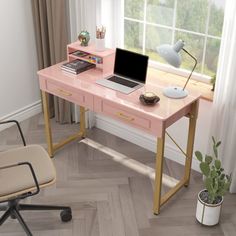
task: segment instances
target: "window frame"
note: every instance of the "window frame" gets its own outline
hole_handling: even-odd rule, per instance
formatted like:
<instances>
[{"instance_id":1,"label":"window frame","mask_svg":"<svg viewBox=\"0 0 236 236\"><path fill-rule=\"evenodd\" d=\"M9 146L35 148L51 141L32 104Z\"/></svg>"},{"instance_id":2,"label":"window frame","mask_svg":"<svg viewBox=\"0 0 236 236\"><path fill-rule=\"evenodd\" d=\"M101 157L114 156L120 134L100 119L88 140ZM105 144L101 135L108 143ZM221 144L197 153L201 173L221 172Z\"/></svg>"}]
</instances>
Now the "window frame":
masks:
<instances>
[{"instance_id":1,"label":"window frame","mask_svg":"<svg viewBox=\"0 0 236 236\"><path fill-rule=\"evenodd\" d=\"M145 19L147 19L146 12L147 14L147 0L144 0L144 13L143 20L136 19L128 17L126 17L123 12L123 26L125 25L125 21L135 22L137 23L141 23L143 28L142 43L142 53L145 54L146 36L146 27L149 26L153 26L165 29L167 29L171 30L172 34L171 42L172 46L175 42L175 36L176 32L186 33L203 37L204 41L203 47L203 51L201 65L201 72L195 72L193 73L191 78L195 80L207 83L211 83L211 76L204 74L204 66L206 58L207 44L207 40L210 39L216 39L221 41L221 37L208 34L210 18L211 9L212 1L209 1L209 5L206 22L205 28L205 32L203 33L187 30L176 27L177 4L178 0L174 0L174 12L172 25L170 26L160 24L149 22ZM184 76L188 76L190 72L189 70L180 68L175 68L166 64L158 62L153 60L149 60L149 66L158 69L175 74ZM123 34L122 38L124 39L124 30L123 29ZM124 40L123 41L123 47L125 46L124 44ZM124 3L125 0L123 0ZM124 8L125 10L125 5Z\"/></svg>"}]
</instances>

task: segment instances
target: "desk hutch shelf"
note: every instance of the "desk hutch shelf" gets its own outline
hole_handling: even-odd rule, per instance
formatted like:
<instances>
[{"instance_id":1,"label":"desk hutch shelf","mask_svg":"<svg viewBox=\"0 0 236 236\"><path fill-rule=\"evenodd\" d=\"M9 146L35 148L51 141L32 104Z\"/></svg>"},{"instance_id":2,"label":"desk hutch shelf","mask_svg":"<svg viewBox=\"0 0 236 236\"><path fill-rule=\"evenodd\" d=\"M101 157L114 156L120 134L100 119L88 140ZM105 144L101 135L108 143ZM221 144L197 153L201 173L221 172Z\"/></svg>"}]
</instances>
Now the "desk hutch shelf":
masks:
<instances>
[{"instance_id":1,"label":"desk hutch shelf","mask_svg":"<svg viewBox=\"0 0 236 236\"><path fill-rule=\"evenodd\" d=\"M82 59L80 60L88 61L95 64L98 69L102 70L104 74L111 73L112 73L114 65L115 54L115 50L111 49L105 49L105 50L101 52L95 50L95 45L91 44L87 46L81 46L79 41L71 44L70 43L67 47L67 60L70 61L77 59Z\"/></svg>"}]
</instances>

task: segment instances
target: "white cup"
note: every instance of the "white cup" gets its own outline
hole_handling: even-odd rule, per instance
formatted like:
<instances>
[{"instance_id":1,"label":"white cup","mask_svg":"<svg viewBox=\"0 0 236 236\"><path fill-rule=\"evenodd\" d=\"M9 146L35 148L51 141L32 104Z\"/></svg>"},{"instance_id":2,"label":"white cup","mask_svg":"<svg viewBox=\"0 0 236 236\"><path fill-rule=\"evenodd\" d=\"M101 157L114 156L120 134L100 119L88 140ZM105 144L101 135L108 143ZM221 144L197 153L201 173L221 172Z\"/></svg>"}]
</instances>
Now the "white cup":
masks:
<instances>
[{"instance_id":1,"label":"white cup","mask_svg":"<svg viewBox=\"0 0 236 236\"><path fill-rule=\"evenodd\" d=\"M96 38L95 41L95 50L98 51L104 51L105 49L105 39L104 38L102 39Z\"/></svg>"}]
</instances>

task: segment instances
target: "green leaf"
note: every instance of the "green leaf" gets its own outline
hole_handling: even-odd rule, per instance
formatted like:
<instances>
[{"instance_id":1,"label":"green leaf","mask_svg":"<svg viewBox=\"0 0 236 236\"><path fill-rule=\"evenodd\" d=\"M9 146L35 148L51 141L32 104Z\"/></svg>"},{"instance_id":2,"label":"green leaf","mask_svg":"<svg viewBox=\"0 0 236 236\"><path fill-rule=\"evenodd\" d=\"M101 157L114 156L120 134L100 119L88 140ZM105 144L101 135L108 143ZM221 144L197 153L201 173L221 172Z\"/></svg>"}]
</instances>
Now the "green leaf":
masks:
<instances>
[{"instance_id":1,"label":"green leaf","mask_svg":"<svg viewBox=\"0 0 236 236\"><path fill-rule=\"evenodd\" d=\"M209 164L211 163L213 158L210 156L206 155L205 157L205 161L208 165Z\"/></svg>"},{"instance_id":2,"label":"green leaf","mask_svg":"<svg viewBox=\"0 0 236 236\"><path fill-rule=\"evenodd\" d=\"M213 179L214 178L218 175L217 174L216 170L212 170L210 173L210 175Z\"/></svg>"},{"instance_id":3,"label":"green leaf","mask_svg":"<svg viewBox=\"0 0 236 236\"><path fill-rule=\"evenodd\" d=\"M203 175L208 176L209 176L210 170L210 169L209 165L205 162L201 162L200 164L200 168L203 174Z\"/></svg>"},{"instance_id":4,"label":"green leaf","mask_svg":"<svg viewBox=\"0 0 236 236\"><path fill-rule=\"evenodd\" d=\"M220 140L218 143L217 141L216 147L220 146L221 142Z\"/></svg>"},{"instance_id":5,"label":"green leaf","mask_svg":"<svg viewBox=\"0 0 236 236\"><path fill-rule=\"evenodd\" d=\"M225 174L221 174L220 178L222 181L225 177Z\"/></svg>"},{"instance_id":6,"label":"green leaf","mask_svg":"<svg viewBox=\"0 0 236 236\"><path fill-rule=\"evenodd\" d=\"M215 193L218 191L219 185L218 181L216 180L215 179L214 192Z\"/></svg>"},{"instance_id":7,"label":"green leaf","mask_svg":"<svg viewBox=\"0 0 236 236\"><path fill-rule=\"evenodd\" d=\"M203 158L201 152L200 151L196 151L195 154L195 155L200 162L202 162Z\"/></svg>"},{"instance_id":8,"label":"green leaf","mask_svg":"<svg viewBox=\"0 0 236 236\"><path fill-rule=\"evenodd\" d=\"M214 144L213 149L214 153L216 158L218 158L218 153L217 148Z\"/></svg>"},{"instance_id":9,"label":"green leaf","mask_svg":"<svg viewBox=\"0 0 236 236\"><path fill-rule=\"evenodd\" d=\"M217 194L217 195L221 197L225 195L226 191L224 189L220 189Z\"/></svg>"},{"instance_id":10,"label":"green leaf","mask_svg":"<svg viewBox=\"0 0 236 236\"><path fill-rule=\"evenodd\" d=\"M213 143L215 144L216 142L214 137L212 136Z\"/></svg>"},{"instance_id":11,"label":"green leaf","mask_svg":"<svg viewBox=\"0 0 236 236\"><path fill-rule=\"evenodd\" d=\"M221 161L219 160L215 160L215 167L219 170L221 167Z\"/></svg>"},{"instance_id":12,"label":"green leaf","mask_svg":"<svg viewBox=\"0 0 236 236\"><path fill-rule=\"evenodd\" d=\"M213 179L211 178L206 178L205 181L205 186L208 191L209 194L212 194L213 192L213 188L212 183L213 185Z\"/></svg>"}]
</instances>

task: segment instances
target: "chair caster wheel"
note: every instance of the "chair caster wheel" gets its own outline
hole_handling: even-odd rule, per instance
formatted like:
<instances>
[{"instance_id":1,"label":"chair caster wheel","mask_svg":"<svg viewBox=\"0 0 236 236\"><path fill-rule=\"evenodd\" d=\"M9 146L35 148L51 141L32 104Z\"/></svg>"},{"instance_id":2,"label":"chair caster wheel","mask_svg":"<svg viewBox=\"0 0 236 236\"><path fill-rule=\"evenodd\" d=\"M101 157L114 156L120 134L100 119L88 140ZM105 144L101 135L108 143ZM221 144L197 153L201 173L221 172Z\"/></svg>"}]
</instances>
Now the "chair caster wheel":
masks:
<instances>
[{"instance_id":1,"label":"chair caster wheel","mask_svg":"<svg viewBox=\"0 0 236 236\"><path fill-rule=\"evenodd\" d=\"M62 211L61 211L60 215L62 223L63 222L69 222L72 218L72 214L71 209L67 209Z\"/></svg>"}]
</instances>

